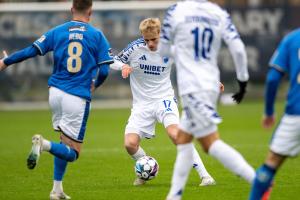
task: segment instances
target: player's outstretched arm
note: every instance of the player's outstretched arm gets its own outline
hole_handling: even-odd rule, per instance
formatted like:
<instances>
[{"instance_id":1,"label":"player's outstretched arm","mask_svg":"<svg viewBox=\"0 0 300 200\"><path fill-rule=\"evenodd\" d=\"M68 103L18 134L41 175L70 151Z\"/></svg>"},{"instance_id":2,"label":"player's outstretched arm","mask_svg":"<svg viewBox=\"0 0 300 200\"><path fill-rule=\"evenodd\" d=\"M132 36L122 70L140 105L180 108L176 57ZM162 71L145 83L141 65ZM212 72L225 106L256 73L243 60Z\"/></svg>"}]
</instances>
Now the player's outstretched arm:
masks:
<instances>
[{"instance_id":1,"label":"player's outstretched arm","mask_svg":"<svg viewBox=\"0 0 300 200\"><path fill-rule=\"evenodd\" d=\"M4 70L7 66L4 62L4 59L8 57L8 56L5 50L3 52L4 57L0 60L0 71Z\"/></svg>"},{"instance_id":2,"label":"player's outstretched arm","mask_svg":"<svg viewBox=\"0 0 300 200\"><path fill-rule=\"evenodd\" d=\"M34 46L32 45L28 47L18 51L14 53L9 56L6 55L8 54L4 54L5 58L1 59L0 66L0 72L8 66L16 63L21 62L29 58L34 57L39 53L38 49Z\"/></svg>"},{"instance_id":3,"label":"player's outstretched arm","mask_svg":"<svg viewBox=\"0 0 300 200\"><path fill-rule=\"evenodd\" d=\"M122 76L123 78L127 78L132 71L133 71L133 67L132 67L127 64L122 62L117 59L114 59L114 63L111 64L110 67L111 68L115 70L121 70L122 72Z\"/></svg>"}]
</instances>

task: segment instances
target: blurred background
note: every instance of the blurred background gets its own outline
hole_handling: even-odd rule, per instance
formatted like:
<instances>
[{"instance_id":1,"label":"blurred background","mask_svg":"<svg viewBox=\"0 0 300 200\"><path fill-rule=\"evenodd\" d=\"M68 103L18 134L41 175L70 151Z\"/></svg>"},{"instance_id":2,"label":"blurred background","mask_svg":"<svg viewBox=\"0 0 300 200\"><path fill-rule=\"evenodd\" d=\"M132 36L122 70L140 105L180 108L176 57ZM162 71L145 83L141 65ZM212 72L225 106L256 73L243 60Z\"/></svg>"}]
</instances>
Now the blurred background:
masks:
<instances>
[{"instance_id":1,"label":"blurred background","mask_svg":"<svg viewBox=\"0 0 300 200\"><path fill-rule=\"evenodd\" d=\"M263 99L263 86L268 66L268 62L280 40L284 35L300 25L300 0L213 0L218 4L227 9L242 38L246 45L248 57L248 63L250 75L250 83L246 99ZM9 53L28 46L45 32L51 28L70 19L70 12L71 2L62 0L55 1L27 0L0 0L0 50L6 49ZM107 37L115 54L120 51L130 42L140 37L138 29L139 22L146 17L157 17L163 19L165 9L177 1L100 1L94 0L94 10L92 24L101 29ZM46 102L48 97L47 80L52 70L52 54L41 57L37 57L10 67L0 75L0 108L11 103L26 102L42 102ZM123 105L117 102L125 101L124 105L129 107L131 96L129 81L121 78L120 72L111 70L110 75L104 85L95 92L94 99L98 102L114 102L114 105ZM225 86L225 93L232 93L238 89L235 77L235 69L229 52L223 44L219 57L219 63L222 74L221 79ZM279 94L279 98L284 98L287 86L282 86ZM172 75L173 84L176 88L175 71Z\"/></svg>"}]
</instances>

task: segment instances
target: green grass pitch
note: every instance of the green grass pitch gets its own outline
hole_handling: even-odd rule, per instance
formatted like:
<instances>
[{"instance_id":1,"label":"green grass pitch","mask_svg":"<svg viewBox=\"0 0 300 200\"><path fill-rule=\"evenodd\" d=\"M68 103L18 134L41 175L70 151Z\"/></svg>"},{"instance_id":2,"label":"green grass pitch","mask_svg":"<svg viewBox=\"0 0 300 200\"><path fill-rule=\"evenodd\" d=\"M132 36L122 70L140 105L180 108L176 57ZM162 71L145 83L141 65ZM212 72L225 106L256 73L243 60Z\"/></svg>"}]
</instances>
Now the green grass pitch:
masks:
<instances>
[{"instance_id":1,"label":"green grass pitch","mask_svg":"<svg viewBox=\"0 0 300 200\"><path fill-rule=\"evenodd\" d=\"M123 148L123 131L131 109L96 110L92 109L89 120L84 145L79 160L69 165L64 181L64 191L74 199L95 200L164 200L169 188L176 153L176 149L166 135L161 125L157 126L156 139L142 141L142 145L148 154L156 158L160 166L158 177L141 187L133 187L132 183L135 177L133 169L134 163ZM39 132L46 138L57 141L59 136L51 128L51 111L0 111L0 117L0 199L7 200L14 199L18 200L33 199L41 200L49 198L49 193L52 187L53 157L47 153L43 153L36 169L28 170L26 166L26 159L31 146L31 136ZM262 103L248 102L237 106L219 106L219 112L223 118L223 122L219 127L222 139L241 152L249 163L256 168L263 162L268 149L268 142L271 137L272 132L261 129ZM217 200L246 200L249 192L250 186L243 180L229 172L224 167L211 157L206 155L197 144L197 147L208 170L217 181L217 185L209 187L198 187L199 179L195 171L191 171L183 199L186 200L202 199ZM271 196L271 200L282 200L299 199L300 159L289 159L277 174L275 186ZM282 112L284 105L280 104L277 109L278 113Z\"/></svg>"}]
</instances>

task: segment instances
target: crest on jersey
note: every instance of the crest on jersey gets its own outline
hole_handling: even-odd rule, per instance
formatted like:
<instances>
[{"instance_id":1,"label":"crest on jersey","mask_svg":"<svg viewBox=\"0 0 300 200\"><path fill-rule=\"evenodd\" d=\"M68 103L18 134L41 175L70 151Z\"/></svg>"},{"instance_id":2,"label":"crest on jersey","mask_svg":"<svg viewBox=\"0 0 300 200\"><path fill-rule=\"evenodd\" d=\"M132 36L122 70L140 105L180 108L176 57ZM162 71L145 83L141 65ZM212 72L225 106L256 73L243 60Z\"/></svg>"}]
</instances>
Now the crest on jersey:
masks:
<instances>
[{"instance_id":1,"label":"crest on jersey","mask_svg":"<svg viewBox=\"0 0 300 200\"><path fill-rule=\"evenodd\" d=\"M140 57L139 60L143 60L146 61L147 60L145 55L144 55Z\"/></svg>"},{"instance_id":2,"label":"crest on jersey","mask_svg":"<svg viewBox=\"0 0 300 200\"><path fill-rule=\"evenodd\" d=\"M165 57L163 59L164 64L165 62L166 64L169 60L169 58Z\"/></svg>"}]
</instances>

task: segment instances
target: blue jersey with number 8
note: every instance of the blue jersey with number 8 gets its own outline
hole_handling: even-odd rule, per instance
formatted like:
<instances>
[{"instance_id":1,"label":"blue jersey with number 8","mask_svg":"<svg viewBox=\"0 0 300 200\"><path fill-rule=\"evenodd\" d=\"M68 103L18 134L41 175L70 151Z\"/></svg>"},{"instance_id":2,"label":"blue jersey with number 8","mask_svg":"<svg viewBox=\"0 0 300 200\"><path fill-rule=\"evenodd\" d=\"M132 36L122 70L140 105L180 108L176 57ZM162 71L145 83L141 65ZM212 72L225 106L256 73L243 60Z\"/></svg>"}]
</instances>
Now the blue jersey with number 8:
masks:
<instances>
[{"instance_id":1,"label":"blue jersey with number 8","mask_svg":"<svg viewBox=\"0 0 300 200\"><path fill-rule=\"evenodd\" d=\"M48 85L58 88L70 94L81 97L88 100L91 100L91 96L90 89L94 71L102 64L109 64L113 62L112 56L110 53L110 46L103 33L87 23L76 21L71 21L54 28L49 31L34 42L34 46L37 47L41 55L45 55L48 51L53 51L54 65L53 73L48 81Z\"/></svg>"}]
</instances>

